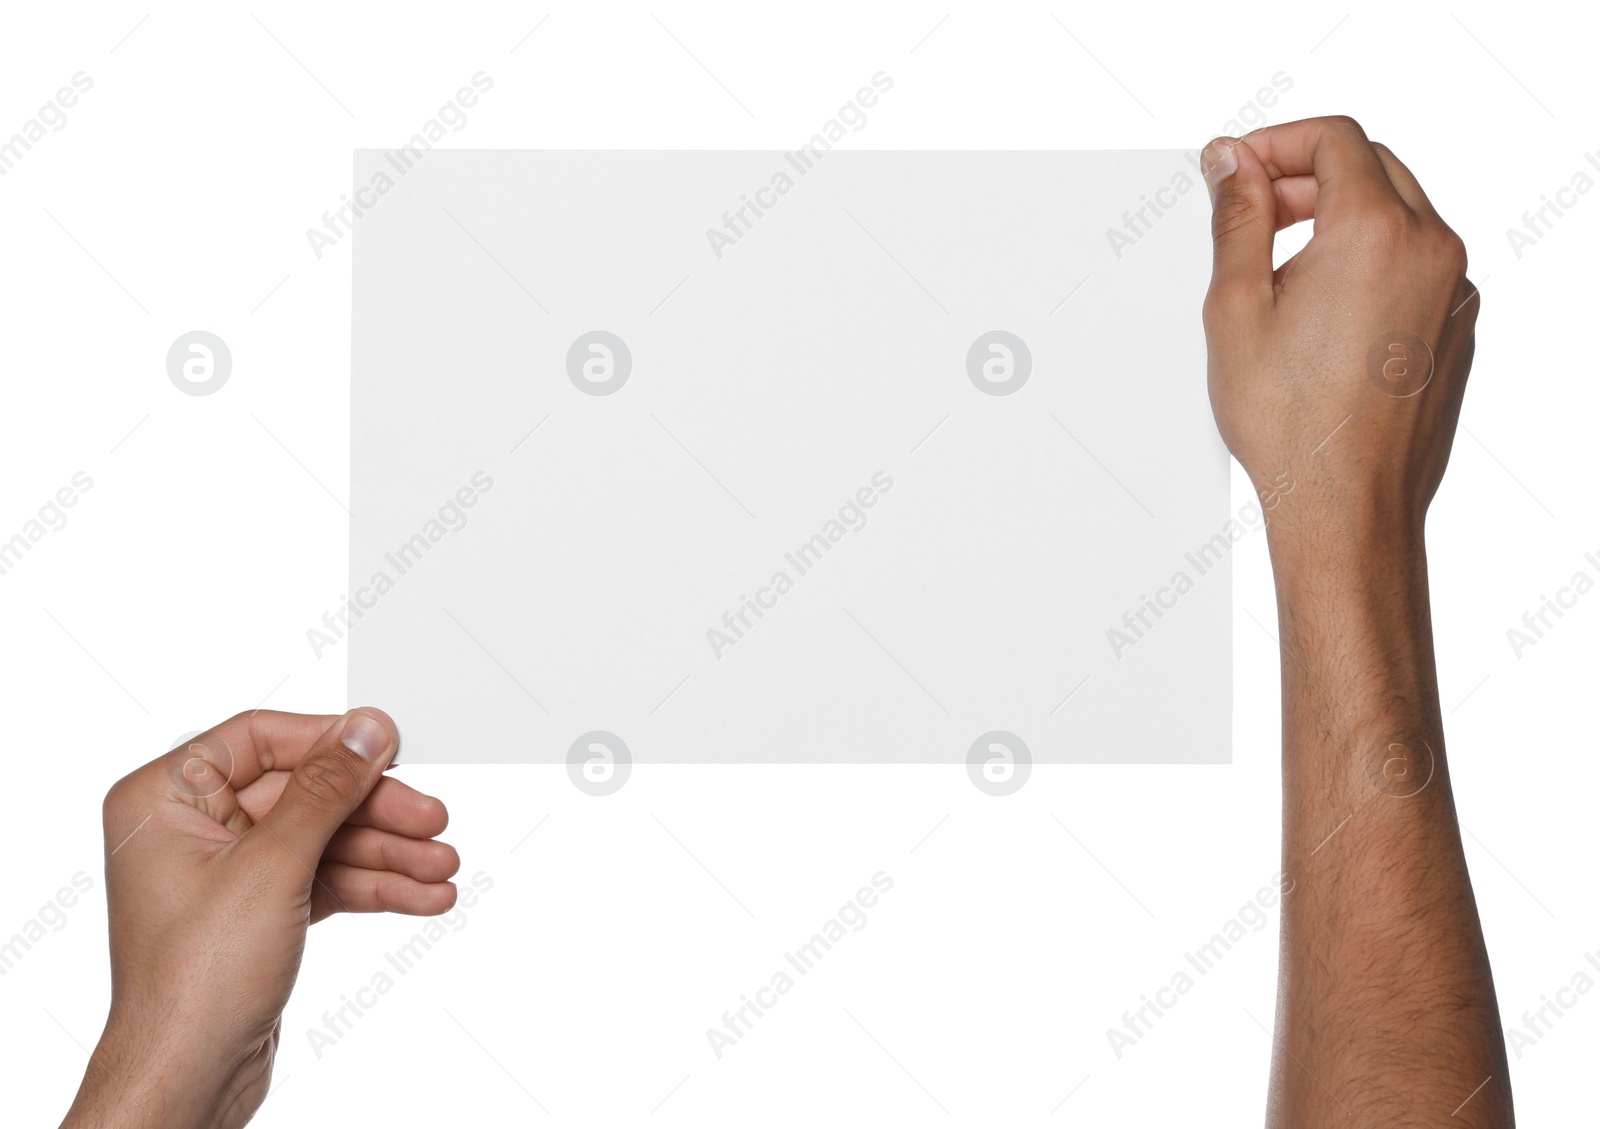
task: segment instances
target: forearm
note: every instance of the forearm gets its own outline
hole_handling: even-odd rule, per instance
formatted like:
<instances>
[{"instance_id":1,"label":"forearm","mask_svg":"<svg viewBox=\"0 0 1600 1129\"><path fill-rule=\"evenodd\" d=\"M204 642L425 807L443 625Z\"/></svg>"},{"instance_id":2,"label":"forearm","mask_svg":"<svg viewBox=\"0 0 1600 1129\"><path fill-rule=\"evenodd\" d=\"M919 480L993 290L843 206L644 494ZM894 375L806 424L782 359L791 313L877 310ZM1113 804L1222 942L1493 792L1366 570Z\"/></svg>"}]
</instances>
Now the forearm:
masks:
<instances>
[{"instance_id":1,"label":"forearm","mask_svg":"<svg viewBox=\"0 0 1600 1129\"><path fill-rule=\"evenodd\" d=\"M1463 853L1447 769L1433 655L1424 546L1418 532L1357 532L1311 549L1275 543L1283 677L1284 874L1295 886L1284 899L1278 1023L1269 1124L1311 1127L1327 1124L1510 1126L1509 1081L1492 980Z\"/></svg>"}]
</instances>

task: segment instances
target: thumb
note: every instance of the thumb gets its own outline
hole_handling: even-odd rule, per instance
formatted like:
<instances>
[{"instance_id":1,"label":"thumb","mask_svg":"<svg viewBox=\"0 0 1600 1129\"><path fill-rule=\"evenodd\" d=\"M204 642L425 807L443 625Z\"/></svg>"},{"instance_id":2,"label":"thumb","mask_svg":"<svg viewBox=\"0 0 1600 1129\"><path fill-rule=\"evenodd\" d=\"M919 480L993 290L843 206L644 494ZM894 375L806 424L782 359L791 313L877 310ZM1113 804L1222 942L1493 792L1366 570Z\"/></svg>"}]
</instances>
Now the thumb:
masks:
<instances>
[{"instance_id":1,"label":"thumb","mask_svg":"<svg viewBox=\"0 0 1600 1129\"><path fill-rule=\"evenodd\" d=\"M1249 144L1230 137L1218 137L1202 150L1201 163L1213 204L1212 227L1214 250L1212 294L1230 304L1234 301L1264 300L1272 294L1272 255L1276 224L1276 206L1271 179L1264 165Z\"/></svg>"},{"instance_id":2,"label":"thumb","mask_svg":"<svg viewBox=\"0 0 1600 1129\"><path fill-rule=\"evenodd\" d=\"M382 710L363 708L348 712L323 733L299 762L277 801L258 825L280 846L289 851L308 875L314 874L331 837L371 792L398 748L398 731L393 721Z\"/></svg>"}]
</instances>

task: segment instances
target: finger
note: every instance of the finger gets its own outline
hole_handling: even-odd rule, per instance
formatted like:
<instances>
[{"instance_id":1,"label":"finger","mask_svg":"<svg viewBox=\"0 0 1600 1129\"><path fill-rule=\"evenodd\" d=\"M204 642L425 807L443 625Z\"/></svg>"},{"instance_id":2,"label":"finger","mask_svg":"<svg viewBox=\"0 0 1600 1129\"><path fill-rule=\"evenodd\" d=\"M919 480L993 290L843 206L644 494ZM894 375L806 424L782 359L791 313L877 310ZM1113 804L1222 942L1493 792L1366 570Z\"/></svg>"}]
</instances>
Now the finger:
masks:
<instances>
[{"instance_id":1,"label":"finger","mask_svg":"<svg viewBox=\"0 0 1600 1129\"><path fill-rule=\"evenodd\" d=\"M426 883L441 882L453 877L460 867L460 856L451 845L433 840L420 840L368 827L355 827L347 825L335 833L323 855L323 864L339 863L374 871L389 871Z\"/></svg>"},{"instance_id":2,"label":"finger","mask_svg":"<svg viewBox=\"0 0 1600 1129\"><path fill-rule=\"evenodd\" d=\"M1271 126L1247 134L1243 140L1258 155L1270 178L1312 174L1318 187L1317 218L1338 221L1347 211L1364 209L1376 203L1400 200L1377 154L1359 124L1349 117L1324 117Z\"/></svg>"},{"instance_id":3,"label":"finger","mask_svg":"<svg viewBox=\"0 0 1600 1129\"><path fill-rule=\"evenodd\" d=\"M1273 238L1278 226L1276 216L1277 209L1270 179L1256 154L1233 138L1217 138L1202 152L1202 165L1212 197L1212 226L1214 261L1210 297L1213 303L1223 301L1233 310L1242 310L1252 303L1263 306L1271 301L1272 254Z\"/></svg>"},{"instance_id":4,"label":"finger","mask_svg":"<svg viewBox=\"0 0 1600 1129\"><path fill-rule=\"evenodd\" d=\"M437 798L419 791L387 773L378 782L364 801L346 820L346 825L370 826L418 839L436 838L446 830L449 821L446 806ZM239 803L249 812L263 816L278 801L290 777L288 773L272 772L239 793Z\"/></svg>"},{"instance_id":5,"label":"finger","mask_svg":"<svg viewBox=\"0 0 1600 1129\"><path fill-rule=\"evenodd\" d=\"M369 794L398 746L398 734L392 721L382 711L368 708L354 710L337 720L314 743L295 768L277 802L245 839L261 832L258 841L270 841L287 850L308 875L317 865L332 836Z\"/></svg>"},{"instance_id":6,"label":"finger","mask_svg":"<svg viewBox=\"0 0 1600 1129\"><path fill-rule=\"evenodd\" d=\"M1276 230L1281 231L1295 224L1313 219L1315 215L1317 191L1314 177L1307 175L1283 177L1271 181L1276 207Z\"/></svg>"},{"instance_id":7,"label":"finger","mask_svg":"<svg viewBox=\"0 0 1600 1129\"><path fill-rule=\"evenodd\" d=\"M453 882L424 883L400 874L360 868L338 863L328 863L319 868L311 899L311 921L319 921L336 912L364 913L389 912L418 916L433 916L446 912L456 903L456 888Z\"/></svg>"},{"instance_id":8,"label":"finger","mask_svg":"<svg viewBox=\"0 0 1600 1129\"><path fill-rule=\"evenodd\" d=\"M1387 146L1374 142L1373 147L1397 193L1413 211L1424 217L1437 218L1437 213L1417 180L1406 165L1397 158Z\"/></svg>"},{"instance_id":9,"label":"finger","mask_svg":"<svg viewBox=\"0 0 1600 1129\"><path fill-rule=\"evenodd\" d=\"M338 719L333 715L310 715L258 710L237 715L181 744L156 761L181 798L195 800L217 795L224 784L235 791L248 787L272 768L292 769L317 739Z\"/></svg>"},{"instance_id":10,"label":"finger","mask_svg":"<svg viewBox=\"0 0 1600 1129\"><path fill-rule=\"evenodd\" d=\"M448 810L442 800L419 791L402 781L386 775L347 822L356 825L373 827L420 839L434 838L444 833L449 823Z\"/></svg>"}]
</instances>

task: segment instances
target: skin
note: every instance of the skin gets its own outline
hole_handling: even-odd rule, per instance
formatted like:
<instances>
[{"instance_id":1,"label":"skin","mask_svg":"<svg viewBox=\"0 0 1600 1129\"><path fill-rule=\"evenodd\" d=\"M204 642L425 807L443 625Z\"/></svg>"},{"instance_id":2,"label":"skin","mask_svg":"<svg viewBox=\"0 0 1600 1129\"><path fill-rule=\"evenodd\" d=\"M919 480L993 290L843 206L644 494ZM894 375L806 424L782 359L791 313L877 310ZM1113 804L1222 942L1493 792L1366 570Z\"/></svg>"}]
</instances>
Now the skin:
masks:
<instances>
[{"instance_id":1,"label":"skin","mask_svg":"<svg viewBox=\"0 0 1600 1129\"><path fill-rule=\"evenodd\" d=\"M258 711L237 716L126 776L110 789L104 804L112 989L110 1014L63 1129L230 1129L247 1124L267 1094L283 1011L294 983L310 925L338 912L443 913L455 904L456 850L435 840L449 818L442 803L382 774L399 746L395 725L382 711L362 708L340 717Z\"/></svg>"},{"instance_id":2,"label":"skin","mask_svg":"<svg viewBox=\"0 0 1600 1129\"><path fill-rule=\"evenodd\" d=\"M1424 526L1449 455L1472 356L1479 299L1465 276L1466 253L1404 165L1348 118L1322 118L1261 129L1241 139L1218 138L1202 154L1213 196L1214 275L1204 307L1211 401L1222 436L1269 505L1268 539L1275 580L1282 651L1283 871L1293 889L1285 898L1268 1126L1513 1126L1514 1118L1506 1057L1489 962L1463 853L1445 752L1432 642ZM1271 264L1274 233L1306 219L1314 222L1311 242L1275 272ZM1431 379L1425 353L1405 350L1405 334L1415 334L1433 354Z\"/></svg>"}]
</instances>

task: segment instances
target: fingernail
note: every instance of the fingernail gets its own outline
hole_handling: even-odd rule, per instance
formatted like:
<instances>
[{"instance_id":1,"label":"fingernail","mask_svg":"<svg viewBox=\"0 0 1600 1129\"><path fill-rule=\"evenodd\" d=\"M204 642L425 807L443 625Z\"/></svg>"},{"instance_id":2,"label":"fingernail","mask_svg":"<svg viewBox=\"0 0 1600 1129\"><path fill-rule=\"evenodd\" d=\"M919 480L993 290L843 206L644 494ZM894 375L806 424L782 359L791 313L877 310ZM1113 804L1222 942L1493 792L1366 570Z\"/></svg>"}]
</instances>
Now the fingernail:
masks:
<instances>
[{"instance_id":1,"label":"fingernail","mask_svg":"<svg viewBox=\"0 0 1600 1129\"><path fill-rule=\"evenodd\" d=\"M381 723L369 714L355 711L349 718L341 734L341 742L348 749L369 762L376 761L383 755L388 745L388 735Z\"/></svg>"},{"instance_id":2,"label":"fingernail","mask_svg":"<svg viewBox=\"0 0 1600 1129\"><path fill-rule=\"evenodd\" d=\"M1202 171L1211 189L1215 191L1225 179L1236 171L1238 162L1234 138L1222 137L1216 139L1204 148L1202 155Z\"/></svg>"}]
</instances>

